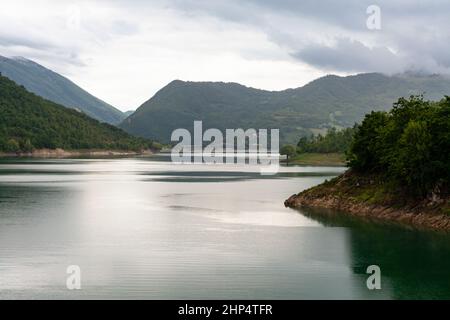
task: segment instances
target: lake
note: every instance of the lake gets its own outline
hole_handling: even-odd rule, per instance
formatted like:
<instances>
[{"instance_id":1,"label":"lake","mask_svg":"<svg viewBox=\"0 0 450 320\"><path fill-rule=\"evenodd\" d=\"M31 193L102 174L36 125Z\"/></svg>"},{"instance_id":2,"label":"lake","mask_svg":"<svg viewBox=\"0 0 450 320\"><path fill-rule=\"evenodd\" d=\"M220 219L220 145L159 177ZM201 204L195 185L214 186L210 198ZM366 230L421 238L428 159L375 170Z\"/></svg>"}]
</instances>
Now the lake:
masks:
<instances>
[{"instance_id":1,"label":"lake","mask_svg":"<svg viewBox=\"0 0 450 320\"><path fill-rule=\"evenodd\" d=\"M276 176L263 176L246 166L232 165L212 165L194 166L171 164L164 155L145 158L110 159L0 159L0 299L98 299L377 299L417 299L450 298L450 237L446 234L419 231L394 225L360 220L319 210L295 210L284 208L283 202L291 195L340 174L345 168L333 167L283 167ZM67 269L71 264L81 267L81 290L66 289ZM381 270L381 290L368 290L366 268L377 264Z\"/></svg>"}]
</instances>

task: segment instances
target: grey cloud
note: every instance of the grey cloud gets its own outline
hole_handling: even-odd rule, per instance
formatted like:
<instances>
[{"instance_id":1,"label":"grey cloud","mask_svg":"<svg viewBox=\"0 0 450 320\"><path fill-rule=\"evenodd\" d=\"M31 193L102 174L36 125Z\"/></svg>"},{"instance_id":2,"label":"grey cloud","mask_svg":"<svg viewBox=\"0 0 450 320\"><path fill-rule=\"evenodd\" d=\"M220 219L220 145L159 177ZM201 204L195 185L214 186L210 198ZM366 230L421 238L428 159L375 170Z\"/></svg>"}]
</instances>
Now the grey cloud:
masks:
<instances>
[{"instance_id":1,"label":"grey cloud","mask_svg":"<svg viewBox=\"0 0 450 320\"><path fill-rule=\"evenodd\" d=\"M450 10L450 2L443 0L426 1L416 0L380 0L375 2L371 0L350 0L346 1L318 0L251 0L243 1L231 0L223 1L191 0L174 0L165 2L170 7L192 14L203 14L213 16L221 20L235 22L256 28L267 34L268 39L290 51L296 59L322 69L345 72L364 71L394 72L409 69L424 70L430 72L448 73L450 68L450 59L448 53L450 49L450 20L447 15ZM367 6L377 4L381 9L382 29L378 31L368 30L366 26ZM305 34L317 34L317 38L324 37L337 41L336 47L323 46L306 38ZM283 25L283 18L289 19L292 26ZM374 43L374 47L370 48L364 43ZM305 20L310 29L303 29ZM396 53L391 52L387 47L394 48ZM274 21L273 17L279 17L278 22ZM297 18L298 25L294 25Z\"/></svg>"},{"instance_id":2,"label":"grey cloud","mask_svg":"<svg viewBox=\"0 0 450 320\"><path fill-rule=\"evenodd\" d=\"M349 0L345 1L325 0L214 0L155 0L151 1L137 0L99 0L105 4L119 8L123 13L119 20L107 21L84 21L84 28L95 41L100 44L113 38L141 33L139 19L145 16L152 20L153 8L162 8L180 13L182 19L195 19L199 16L212 17L215 22L227 28L227 23L236 23L265 34L267 38L299 61L327 71L350 72L374 71L393 72L414 69L446 73L450 70L450 20L447 15L450 10L450 1L446 0L423 1L419 0ZM64 60L71 61L70 54L80 54L76 46L65 47L32 39L3 36L0 31L0 45L4 47L11 46L24 46L35 50L61 52ZM374 3L381 7L382 29L377 32L366 29L366 8ZM333 47L319 44L325 39L337 42ZM238 52L245 57L255 55L250 52ZM266 57L269 53L262 52L255 56ZM80 58L73 59L74 63L80 63ZM257 52L260 48L255 47L253 51Z\"/></svg>"},{"instance_id":3,"label":"grey cloud","mask_svg":"<svg viewBox=\"0 0 450 320\"><path fill-rule=\"evenodd\" d=\"M26 38L22 37L7 36L0 34L0 47L2 55L17 56L21 56L42 61L52 61L53 64L63 65L85 66L86 64L76 51L76 49L64 48L43 39Z\"/></svg>"},{"instance_id":4,"label":"grey cloud","mask_svg":"<svg viewBox=\"0 0 450 320\"><path fill-rule=\"evenodd\" d=\"M192 13L202 13L214 16L218 18L230 21L253 24L254 23L261 24L269 22L262 17L266 14L276 14L294 17L301 19L305 18L310 19L317 19L350 28L361 29L365 27L366 9L374 1L362 0L349 0L344 3L340 1L326 0L318 2L317 0L253 0L242 1L238 0L216 1L204 0L174 0L166 2L167 6L183 10Z\"/></svg>"},{"instance_id":5,"label":"grey cloud","mask_svg":"<svg viewBox=\"0 0 450 320\"><path fill-rule=\"evenodd\" d=\"M31 38L28 38L20 36L11 36L13 35L0 34L0 45L4 47L8 47L17 46L24 47L32 49L41 50L48 50L54 48L54 45L48 42Z\"/></svg>"},{"instance_id":6,"label":"grey cloud","mask_svg":"<svg viewBox=\"0 0 450 320\"><path fill-rule=\"evenodd\" d=\"M111 33L115 35L120 35L127 36L137 34L140 30L138 25L124 20L117 20L112 22L111 29Z\"/></svg>"},{"instance_id":7,"label":"grey cloud","mask_svg":"<svg viewBox=\"0 0 450 320\"><path fill-rule=\"evenodd\" d=\"M407 23L414 24L417 19L426 19L432 24L439 16L447 21L450 8L450 2L445 0L434 0L430 1L416 0L380 0L376 1L370 0L348 0L344 1L328 0L248 0L220 0L216 1L206 0L169 0L159 2L170 8L174 8L193 13L203 13L227 20L248 23L258 22L263 23L269 22L261 18L265 13L277 14L311 20L316 20L330 25L344 27L350 30L366 31L367 8L371 5L378 5L381 9L383 16L389 20L403 20ZM144 4L144 1L137 1Z\"/></svg>"},{"instance_id":8,"label":"grey cloud","mask_svg":"<svg viewBox=\"0 0 450 320\"><path fill-rule=\"evenodd\" d=\"M375 47L371 48L358 41L353 41L347 38L340 38L335 46L313 45L307 47L293 54L294 57L320 69L348 72L375 72L394 73L402 71L405 66L405 60L393 53L387 47Z\"/></svg>"},{"instance_id":9,"label":"grey cloud","mask_svg":"<svg viewBox=\"0 0 450 320\"><path fill-rule=\"evenodd\" d=\"M189 18L201 15L212 17L224 22L238 23L265 33L270 41L282 47L288 52L295 52L294 57L301 61L317 67L346 72L359 71L379 71L383 72L404 69L421 69L433 72L448 72L450 62L448 57L450 37L450 20L448 16L450 9L450 1L446 0L425 1L421 0L349 0L345 1L325 0L214 0L154 0L150 6L145 0L136 0L131 3L141 10L157 5L181 12ZM377 4L381 8L382 26L381 31L371 31L366 28L367 6ZM314 32L318 38L324 37L337 40L337 46L331 47L318 45L314 39ZM130 6L130 1L114 0L125 8ZM375 48L366 47L366 43L375 43ZM302 28L305 24L309 26L309 31ZM395 49L395 53L389 51L387 47Z\"/></svg>"}]
</instances>

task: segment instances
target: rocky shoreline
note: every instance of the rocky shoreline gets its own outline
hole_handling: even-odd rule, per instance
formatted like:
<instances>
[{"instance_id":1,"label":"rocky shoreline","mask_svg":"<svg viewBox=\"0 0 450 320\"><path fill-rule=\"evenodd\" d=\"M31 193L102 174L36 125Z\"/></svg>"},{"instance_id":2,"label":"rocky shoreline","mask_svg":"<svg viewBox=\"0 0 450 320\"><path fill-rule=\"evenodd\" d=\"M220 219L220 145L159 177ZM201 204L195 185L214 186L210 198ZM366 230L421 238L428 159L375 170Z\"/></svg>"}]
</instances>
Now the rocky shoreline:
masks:
<instances>
[{"instance_id":1,"label":"rocky shoreline","mask_svg":"<svg viewBox=\"0 0 450 320\"><path fill-rule=\"evenodd\" d=\"M363 201L354 196L350 196L347 192L336 192L340 187L345 188L346 173L330 182L325 183L292 196L284 202L285 206L291 208L298 208L305 207L331 209L336 210L336 214L347 214L353 216L394 222L415 227L419 229L428 229L446 231L450 231L450 214L447 212L443 212L443 208L448 208L448 199L426 199L422 201L414 203L402 203L402 205L392 203L375 203L367 201Z\"/></svg>"},{"instance_id":2,"label":"rocky shoreline","mask_svg":"<svg viewBox=\"0 0 450 320\"><path fill-rule=\"evenodd\" d=\"M123 156L148 155L154 154L149 150L145 150L138 152L133 151L113 150L75 150L53 149L38 149L31 152L8 153L4 153L0 152L0 158L28 157L37 158L59 158L82 157L84 156L91 157Z\"/></svg>"}]
</instances>

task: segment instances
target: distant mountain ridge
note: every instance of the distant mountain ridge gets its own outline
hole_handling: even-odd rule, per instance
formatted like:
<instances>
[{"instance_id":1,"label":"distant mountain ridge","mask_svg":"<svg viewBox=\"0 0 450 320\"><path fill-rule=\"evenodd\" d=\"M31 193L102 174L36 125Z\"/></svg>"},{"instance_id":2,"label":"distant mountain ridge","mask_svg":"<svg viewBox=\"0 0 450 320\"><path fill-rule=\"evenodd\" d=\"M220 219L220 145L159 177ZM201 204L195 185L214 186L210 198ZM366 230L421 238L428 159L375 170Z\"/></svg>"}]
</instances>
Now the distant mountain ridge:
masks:
<instances>
[{"instance_id":1,"label":"distant mountain ridge","mask_svg":"<svg viewBox=\"0 0 450 320\"><path fill-rule=\"evenodd\" d=\"M89 116L100 121L116 125L126 118L126 115L117 109L87 92L68 79L48 69L37 63L22 57L8 58L0 56L0 72L5 76L17 83L24 86L27 90L36 94L44 98L69 108L80 110Z\"/></svg>"},{"instance_id":2,"label":"distant mountain ridge","mask_svg":"<svg viewBox=\"0 0 450 320\"><path fill-rule=\"evenodd\" d=\"M279 128L281 143L296 143L300 137L322 132L331 127L349 127L360 121L365 114L373 110L388 110L399 97L425 93L426 99L439 100L445 95L450 95L450 79L439 75L428 76L408 73L392 76L374 73L343 77L330 75L315 80L300 88L277 91L268 91L251 88L235 83L211 82L187 82L176 80L170 83L140 107L119 126L132 134L165 142L170 142L171 133L178 128L192 129L193 120L202 120L205 128L217 128L223 130L227 128L256 128Z\"/></svg>"}]
</instances>

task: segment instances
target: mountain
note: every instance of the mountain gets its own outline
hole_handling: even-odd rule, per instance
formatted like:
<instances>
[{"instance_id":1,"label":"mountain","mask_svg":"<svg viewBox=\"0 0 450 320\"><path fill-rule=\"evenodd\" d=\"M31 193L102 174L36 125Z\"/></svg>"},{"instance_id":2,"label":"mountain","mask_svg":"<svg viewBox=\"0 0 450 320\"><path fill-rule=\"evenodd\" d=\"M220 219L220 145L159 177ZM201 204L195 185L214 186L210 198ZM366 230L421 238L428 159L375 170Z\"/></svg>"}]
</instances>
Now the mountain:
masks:
<instances>
[{"instance_id":1,"label":"mountain","mask_svg":"<svg viewBox=\"0 0 450 320\"><path fill-rule=\"evenodd\" d=\"M300 88L274 92L251 88L235 83L207 82L185 82L177 80L170 83L140 107L119 126L130 133L168 143L172 132L176 128L192 129L194 120L203 120L203 127L223 130L227 128L250 128L261 129L280 128L280 143L296 143L300 137L325 132L327 128L335 127L339 128L353 126L355 122L361 121L365 114L373 110L388 110L399 97L425 93L426 99L439 100L446 94L450 94L450 79L437 75L423 75L410 73L392 76L373 73L342 77L331 75L320 78Z\"/></svg>"},{"instance_id":2,"label":"mountain","mask_svg":"<svg viewBox=\"0 0 450 320\"><path fill-rule=\"evenodd\" d=\"M147 149L153 145L150 141L140 138L133 137L116 127L109 124L99 122L76 110L69 109L31 93L6 77L0 76L0 151L7 152L18 152L23 151L28 152L32 150L45 148L52 149L60 148L68 150L90 149L115 150L138 150Z\"/></svg>"},{"instance_id":3,"label":"mountain","mask_svg":"<svg viewBox=\"0 0 450 320\"><path fill-rule=\"evenodd\" d=\"M80 110L91 117L103 122L114 124L118 124L127 117L122 112L90 94L78 86L68 79L30 60L21 57L11 58L7 58L0 56L0 73L19 84L24 86L27 90L36 94L44 98L69 108Z\"/></svg>"}]
</instances>

